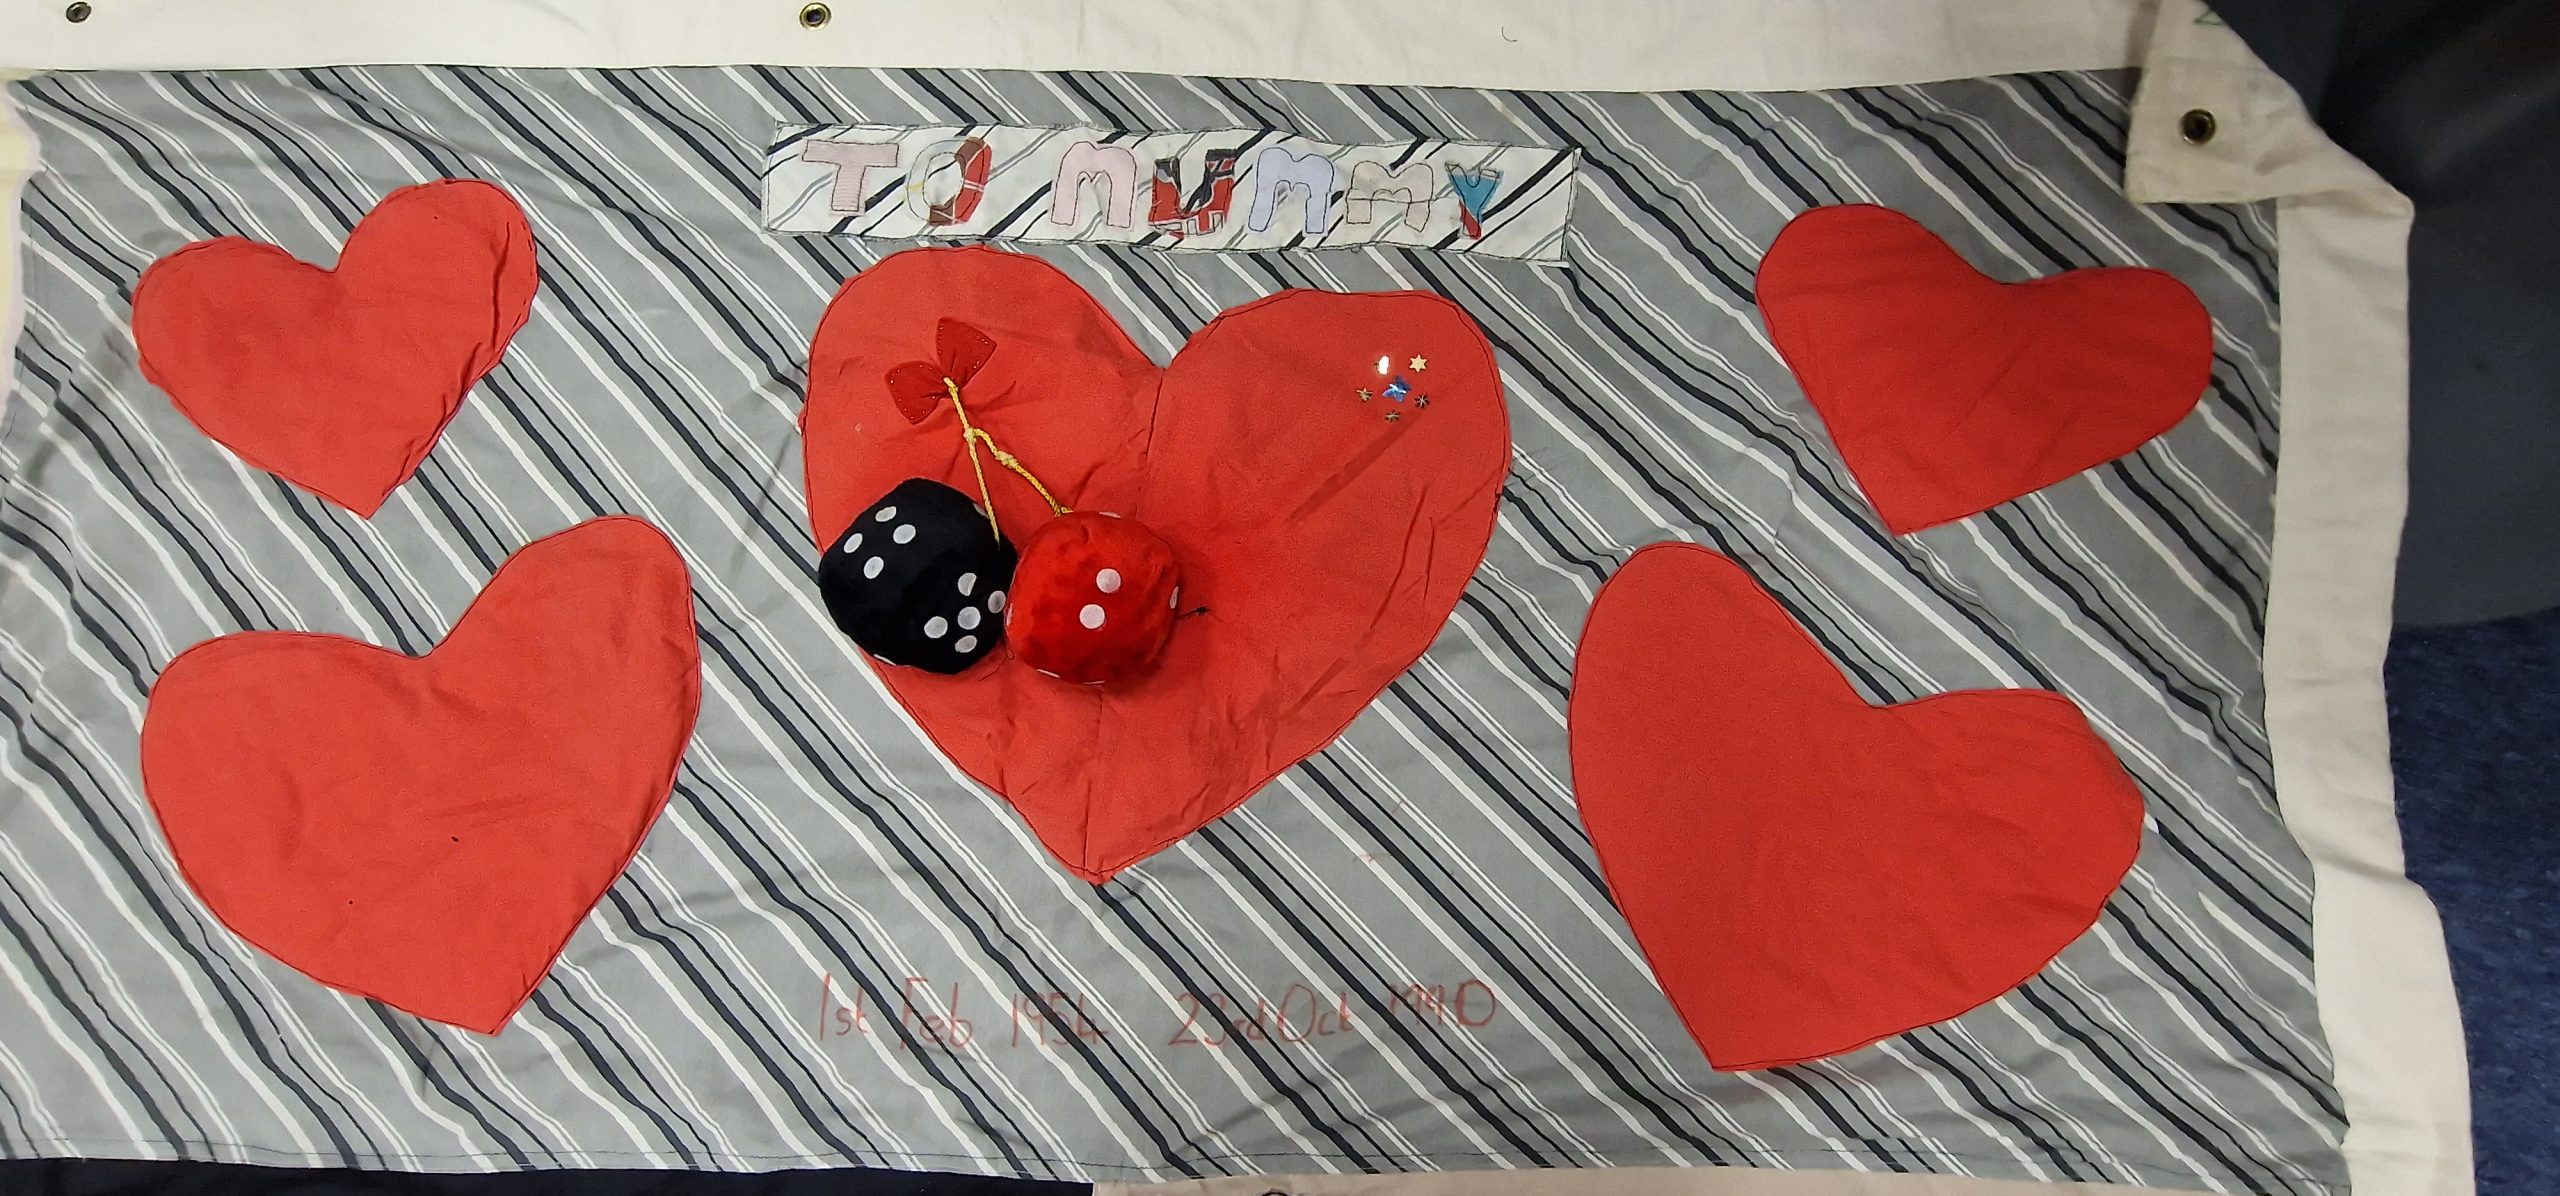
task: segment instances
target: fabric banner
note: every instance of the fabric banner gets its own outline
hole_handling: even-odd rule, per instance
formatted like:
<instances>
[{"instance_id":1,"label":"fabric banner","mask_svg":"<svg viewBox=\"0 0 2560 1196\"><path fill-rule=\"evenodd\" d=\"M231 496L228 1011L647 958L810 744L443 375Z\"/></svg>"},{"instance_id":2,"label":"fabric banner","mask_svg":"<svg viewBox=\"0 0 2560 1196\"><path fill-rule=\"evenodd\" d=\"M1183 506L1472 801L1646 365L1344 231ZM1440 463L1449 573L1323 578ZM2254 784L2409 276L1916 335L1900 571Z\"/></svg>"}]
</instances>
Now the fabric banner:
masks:
<instances>
[{"instance_id":1,"label":"fabric banner","mask_svg":"<svg viewBox=\"0 0 2560 1196\"><path fill-rule=\"evenodd\" d=\"M1115 1181L1356 1170L1725 1163L2312 1194L2343 1187L2342 1117L2312 982L2309 866L2275 812L2258 677L2280 419L2274 212L2264 205L2135 207L2120 192L2128 76L2062 74L1808 95L1630 95L1361 88L1077 73L753 70L587 72L368 67L301 74L47 75L9 93L46 150L22 206L27 323L0 445L0 697L21 730L0 740L0 909L0 974L27 977L0 1010L1 1149L429 1168L867 1164ZM837 293L902 244L764 233L759 174L779 111L969 131L998 126L1294 127L1348 145L1408 127L1467 144L1571 143L1581 153L1571 275L1524 260L1371 246L1326 253L1195 254L1091 243L1025 245L1100 306L1156 369L1223 312L1290 290L1428 290L1464 307L1500 356L1515 451L1484 560L1431 649L1329 745L1232 813L1097 887L1057 866L1006 798L960 779L831 622L812 583L802 424L812 331ZM1746 562L1870 702L1994 686L2066 694L2125 760L2152 817L2135 870L2092 931L2035 980L1977 1012L1831 1061L1767 1073L1714 1071L1652 979L1575 811L1566 718L1577 636L1601 582L1641 544L1686 539ZM700 728L659 827L504 1035L447 1034L267 963L211 919L164 858L138 783L134 729L161 666L193 642L246 630L312 630L415 654L440 639L504 560L534 538L611 513L642 517L674 539L694 576L704 678ZM1806 208L1856 198L1902 210L2004 281L2136 263L2176 274L2216 318L2210 393L2189 419L2127 458L1960 523L1894 538L1881 527L1762 328L1752 280L1764 251ZM545 268L533 314L406 484L361 522L236 459L139 374L120 288L187 243L232 231L324 263L393 192L430 178L482 178L521 198ZM1351 370L1391 349L1451 370L1442 352L1340 336L1313 342ZM1309 419L1367 412L1349 381L1310 389Z\"/></svg>"},{"instance_id":2,"label":"fabric banner","mask_svg":"<svg viewBox=\"0 0 2560 1196\"><path fill-rule=\"evenodd\" d=\"M767 153L763 174L764 227L773 231L900 239L937 238L1135 244L1184 249L1242 251L1386 244L1561 264L1576 163L1574 151L1430 140L1343 146L1263 129L1137 134L1096 129L987 126L784 125Z\"/></svg>"}]
</instances>

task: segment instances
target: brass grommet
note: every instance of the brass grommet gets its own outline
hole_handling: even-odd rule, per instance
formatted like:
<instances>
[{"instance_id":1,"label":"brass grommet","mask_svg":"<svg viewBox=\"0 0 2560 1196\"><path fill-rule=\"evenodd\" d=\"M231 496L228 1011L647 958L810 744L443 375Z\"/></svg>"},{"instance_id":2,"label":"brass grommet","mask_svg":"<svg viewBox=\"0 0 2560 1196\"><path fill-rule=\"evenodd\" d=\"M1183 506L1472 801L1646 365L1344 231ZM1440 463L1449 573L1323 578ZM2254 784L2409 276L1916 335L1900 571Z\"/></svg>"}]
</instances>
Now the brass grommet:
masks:
<instances>
[{"instance_id":1,"label":"brass grommet","mask_svg":"<svg viewBox=\"0 0 2560 1196\"><path fill-rule=\"evenodd\" d=\"M2205 109L2190 109L2180 117L2178 124L2179 133L2183 140L2192 145L2202 146L2210 142L2218 131L2218 122L2213 113Z\"/></svg>"},{"instance_id":2,"label":"brass grommet","mask_svg":"<svg viewBox=\"0 0 2560 1196\"><path fill-rule=\"evenodd\" d=\"M798 16L799 23L805 28L817 29L826 25L831 18L831 10L826 3L808 3L800 10Z\"/></svg>"},{"instance_id":3,"label":"brass grommet","mask_svg":"<svg viewBox=\"0 0 2560 1196\"><path fill-rule=\"evenodd\" d=\"M64 17L68 22L79 23L87 21L93 13L93 6L85 0L76 0L76 2L69 4L64 11Z\"/></svg>"}]
</instances>

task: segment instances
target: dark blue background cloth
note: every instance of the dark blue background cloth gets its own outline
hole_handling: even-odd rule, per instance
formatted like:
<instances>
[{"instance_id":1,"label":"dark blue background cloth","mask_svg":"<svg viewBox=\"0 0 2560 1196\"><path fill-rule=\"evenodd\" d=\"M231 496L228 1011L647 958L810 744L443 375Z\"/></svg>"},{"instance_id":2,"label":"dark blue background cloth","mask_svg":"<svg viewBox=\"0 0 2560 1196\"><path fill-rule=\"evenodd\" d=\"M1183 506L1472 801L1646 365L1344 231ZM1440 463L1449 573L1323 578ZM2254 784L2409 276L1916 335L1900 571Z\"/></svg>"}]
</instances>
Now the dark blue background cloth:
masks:
<instances>
[{"instance_id":1,"label":"dark blue background cloth","mask_svg":"<svg viewBox=\"0 0 2560 1196\"><path fill-rule=\"evenodd\" d=\"M2410 244L2411 404L2410 508L2399 577L2398 606L2402 623L2440 625L2517 615L2560 605L2560 283L2560 221L2552 217L2560 182L2560 0L2212 0L2217 10L2262 59L2296 88L2329 134L2412 198L2418 207Z\"/></svg>"},{"instance_id":2,"label":"dark blue background cloth","mask_svg":"<svg viewBox=\"0 0 2560 1196\"><path fill-rule=\"evenodd\" d=\"M2560 749L2560 611L2472 627L2401 631L2392 644L2387 673L2398 798L2410 873L2428 890L2443 914L2470 1051L2477 1165L2482 1196L2543 1196L2560 1192Z\"/></svg>"}]
</instances>

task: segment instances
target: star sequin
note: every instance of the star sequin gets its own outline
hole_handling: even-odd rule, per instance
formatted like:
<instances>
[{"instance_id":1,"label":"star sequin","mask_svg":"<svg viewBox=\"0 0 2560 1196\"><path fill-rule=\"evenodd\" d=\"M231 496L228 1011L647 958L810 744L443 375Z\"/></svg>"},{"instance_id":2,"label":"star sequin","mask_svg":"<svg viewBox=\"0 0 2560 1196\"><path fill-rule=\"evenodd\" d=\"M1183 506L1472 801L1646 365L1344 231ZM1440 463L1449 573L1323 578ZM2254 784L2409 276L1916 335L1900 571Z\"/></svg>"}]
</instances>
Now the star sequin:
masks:
<instances>
[{"instance_id":1,"label":"star sequin","mask_svg":"<svg viewBox=\"0 0 2560 1196\"><path fill-rule=\"evenodd\" d=\"M1390 410L1385 413L1384 417L1387 422L1395 422L1401 420L1401 413L1396 411Z\"/></svg>"},{"instance_id":2,"label":"star sequin","mask_svg":"<svg viewBox=\"0 0 2560 1196\"><path fill-rule=\"evenodd\" d=\"M1373 393L1367 388L1363 387L1358 390L1357 394L1360 400L1365 403L1370 402L1373 397Z\"/></svg>"},{"instance_id":3,"label":"star sequin","mask_svg":"<svg viewBox=\"0 0 2560 1196\"><path fill-rule=\"evenodd\" d=\"M1408 368L1419 373L1427 369L1427 360L1421 356L1415 356L1408 362Z\"/></svg>"}]
</instances>

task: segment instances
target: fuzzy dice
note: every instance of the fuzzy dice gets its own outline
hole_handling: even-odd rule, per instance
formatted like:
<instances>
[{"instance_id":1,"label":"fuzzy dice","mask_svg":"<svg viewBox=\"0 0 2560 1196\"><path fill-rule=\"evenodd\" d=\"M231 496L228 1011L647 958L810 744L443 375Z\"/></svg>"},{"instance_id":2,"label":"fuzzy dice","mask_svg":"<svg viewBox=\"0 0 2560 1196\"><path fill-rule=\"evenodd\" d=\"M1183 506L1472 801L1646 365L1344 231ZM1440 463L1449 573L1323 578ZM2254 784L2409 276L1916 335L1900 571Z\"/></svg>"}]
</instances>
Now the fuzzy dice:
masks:
<instances>
[{"instance_id":1,"label":"fuzzy dice","mask_svg":"<svg viewBox=\"0 0 2560 1196\"><path fill-rule=\"evenodd\" d=\"M1045 674L1076 683L1101 684L1136 678L1154 665L1170 634L1179 602L1179 575L1172 549L1161 537L1138 522L1102 512L1072 512L1048 521L1025 538L1013 580L1013 597L1006 632L1017 658Z\"/></svg>"},{"instance_id":2,"label":"fuzzy dice","mask_svg":"<svg viewBox=\"0 0 2560 1196\"><path fill-rule=\"evenodd\" d=\"M996 535L984 511L962 492L932 480L911 477L861 513L822 553L818 578L822 597L833 620L856 644L882 662L946 674L960 672L992 652L1003 635L1008 598L1018 559L1013 546Z\"/></svg>"}]
</instances>

